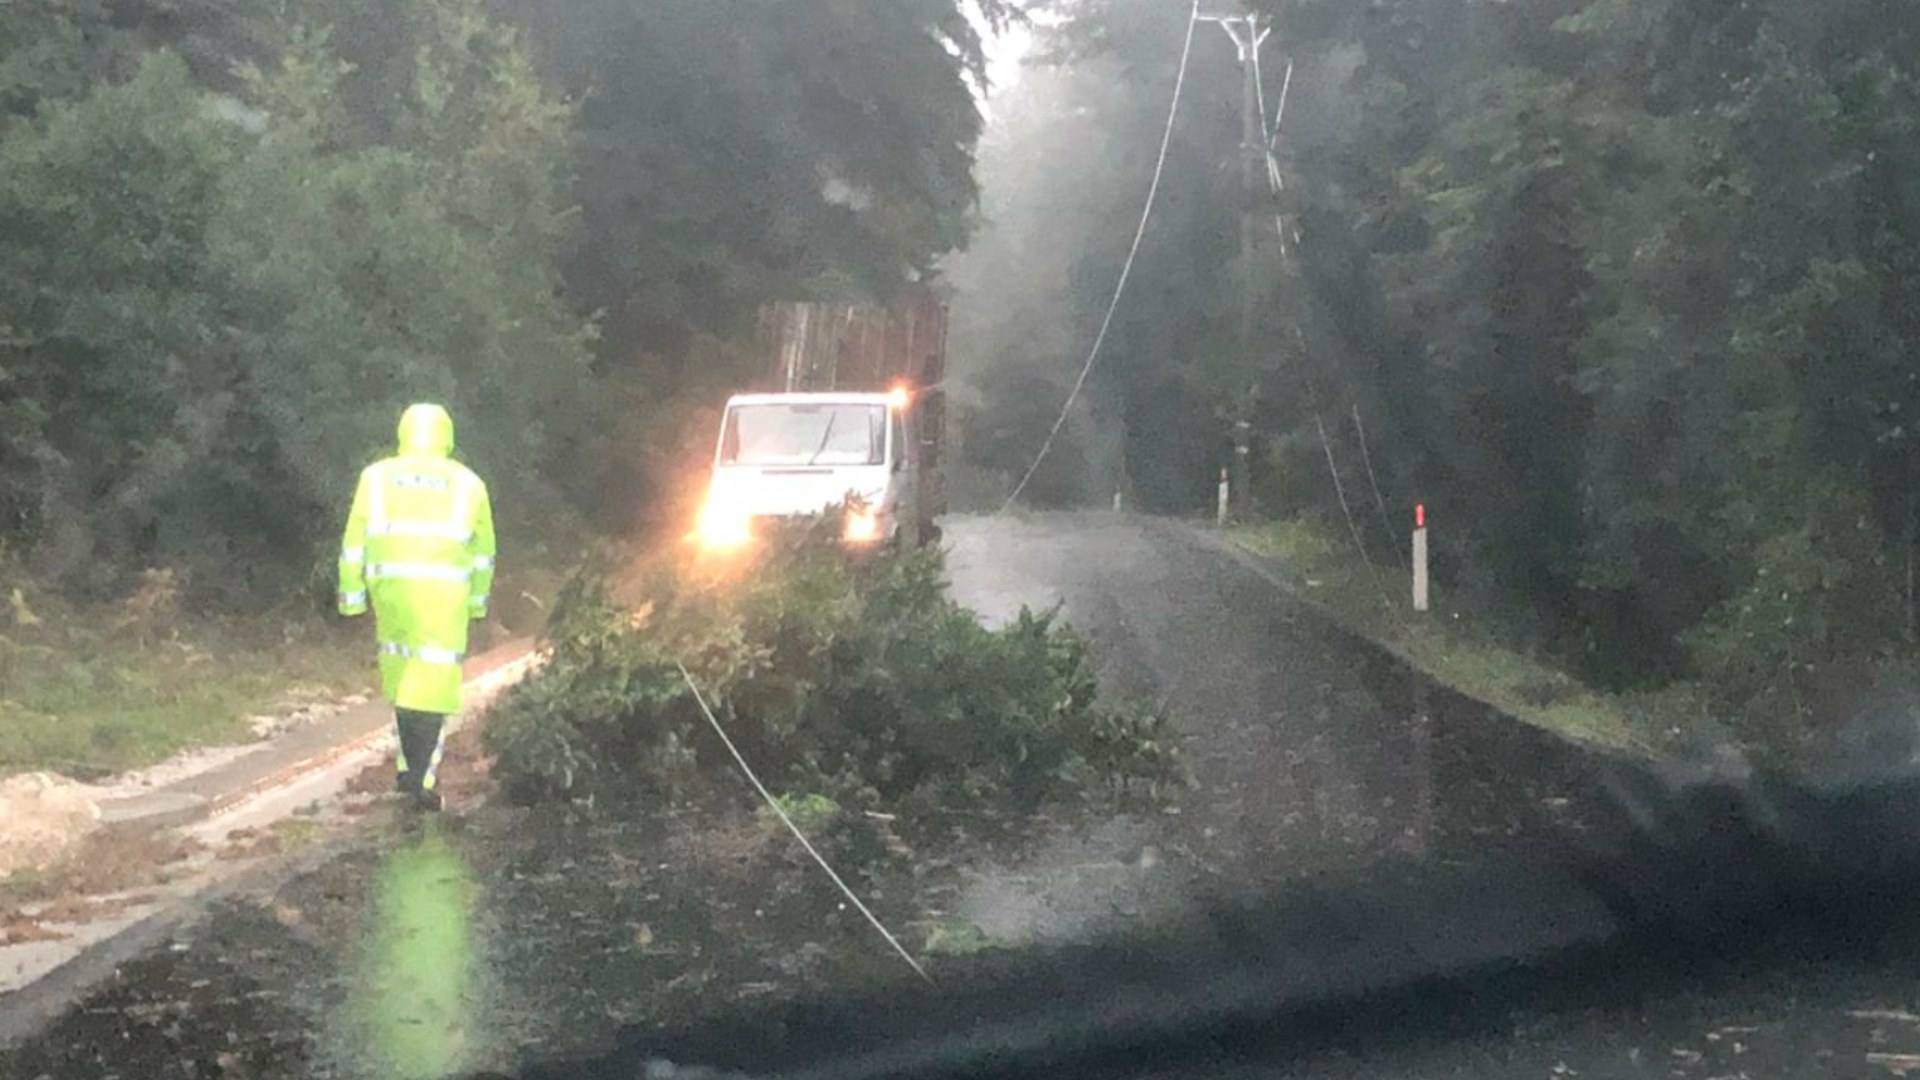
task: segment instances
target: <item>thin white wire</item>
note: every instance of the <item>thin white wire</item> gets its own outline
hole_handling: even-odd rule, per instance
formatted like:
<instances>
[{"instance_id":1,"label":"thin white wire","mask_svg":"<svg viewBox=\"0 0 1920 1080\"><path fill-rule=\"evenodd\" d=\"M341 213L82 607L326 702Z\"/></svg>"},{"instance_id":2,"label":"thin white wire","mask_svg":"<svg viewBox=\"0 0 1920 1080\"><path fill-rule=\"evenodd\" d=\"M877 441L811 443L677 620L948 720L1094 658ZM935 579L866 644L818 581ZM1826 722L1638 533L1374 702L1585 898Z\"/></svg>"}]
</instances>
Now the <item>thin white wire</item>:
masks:
<instances>
[{"instance_id":1,"label":"thin white wire","mask_svg":"<svg viewBox=\"0 0 1920 1080\"><path fill-rule=\"evenodd\" d=\"M1284 118L1294 71L1294 64L1290 59L1285 73L1279 102L1277 106L1272 128L1270 133L1269 146L1277 144Z\"/></svg>"},{"instance_id":2,"label":"thin white wire","mask_svg":"<svg viewBox=\"0 0 1920 1080\"><path fill-rule=\"evenodd\" d=\"M847 898L900 956L921 978L929 983L933 981L922 966L841 878L795 824L776 799L762 783L728 735L709 706L694 679L684 665L676 661L676 666L708 721L752 785L808 853L818 864Z\"/></svg>"},{"instance_id":3,"label":"thin white wire","mask_svg":"<svg viewBox=\"0 0 1920 1080\"><path fill-rule=\"evenodd\" d=\"M1260 63L1260 53L1257 48L1252 51L1251 60L1255 70L1256 102L1260 114L1264 141L1263 151L1270 188L1276 194L1284 191L1284 181L1275 154L1287 106L1295 65L1289 59L1285 72L1279 100L1269 126L1264 91L1264 77ZM1276 212L1274 222L1282 256L1287 255L1289 237L1284 217Z\"/></svg>"},{"instance_id":4,"label":"thin white wire","mask_svg":"<svg viewBox=\"0 0 1920 1080\"><path fill-rule=\"evenodd\" d=\"M1139 223L1112 298L1088 356L1056 420L1033 462L1001 507L999 513L1008 511L1030 483L1064 425L1095 364L1111 327L1149 223L1164 170L1188 68L1195 31L1199 18L1199 0L1194 0L1190 15L1166 124L1156 164Z\"/></svg>"},{"instance_id":5,"label":"thin white wire","mask_svg":"<svg viewBox=\"0 0 1920 1080\"><path fill-rule=\"evenodd\" d=\"M1251 39L1256 43L1249 49L1250 61L1254 67L1255 77L1256 103L1261 122L1262 134L1265 141L1264 149L1272 145L1271 139L1267 137L1272 129L1268 127L1266 104L1264 92L1264 77L1261 66L1259 42L1264 39L1256 36ZM1252 34L1251 27L1248 33Z\"/></svg>"},{"instance_id":6,"label":"thin white wire","mask_svg":"<svg viewBox=\"0 0 1920 1080\"><path fill-rule=\"evenodd\" d=\"M1356 549L1365 563L1386 610L1396 618L1400 617L1368 552L1353 516L1319 406L1317 391L1313 390L1312 376L1309 369L1307 373L1311 408L1337 497ZM1289 61L1283 81L1283 86L1271 126L1267 128L1263 86L1259 65L1259 54L1256 49L1252 55L1256 74L1257 99L1266 141L1265 155L1271 192L1277 195L1285 188L1274 152L1278 144L1295 66ZM1373 481L1372 466L1362 433L1362 451L1370 479L1378 492L1377 481ZM1284 254L1287 237L1282 218L1276 215L1275 222ZM1293 329L1305 355L1304 344L1297 325ZM1356 405L1354 412L1357 423L1360 416Z\"/></svg>"},{"instance_id":7,"label":"thin white wire","mask_svg":"<svg viewBox=\"0 0 1920 1080\"><path fill-rule=\"evenodd\" d=\"M1294 73L1294 62L1289 60L1284 77L1280 99L1276 109L1272 131L1269 136L1268 161L1276 191L1283 189L1284 183L1274 151L1278 146ZM1280 232L1283 251L1290 238L1294 246L1298 246L1298 229L1290 229L1281 217L1276 215L1276 229Z\"/></svg>"},{"instance_id":8,"label":"thin white wire","mask_svg":"<svg viewBox=\"0 0 1920 1080\"><path fill-rule=\"evenodd\" d=\"M1264 75L1260 60L1261 53L1257 43L1265 39L1254 36L1255 46L1250 49L1250 61L1253 67L1257 109L1260 119L1262 138L1261 150L1271 192L1278 193L1284 189L1284 181L1279 171L1274 149L1277 143L1280 121L1284 113L1286 97L1286 85L1290 85L1292 65L1289 61L1286 79L1277 113L1269 126L1264 87ZM1273 221L1282 257L1287 256L1287 234L1283 217L1276 212Z\"/></svg>"},{"instance_id":9,"label":"thin white wire","mask_svg":"<svg viewBox=\"0 0 1920 1080\"><path fill-rule=\"evenodd\" d=\"M1389 614L1404 621L1394 604L1367 550L1352 513L1336 463L1332 446L1319 409L1318 396L1313 390L1310 369L1307 373L1312 411L1337 497L1356 549L1366 565L1384 606ZM1278 144L1295 66L1289 61L1284 78L1282 91L1270 129L1264 130L1270 190L1277 195L1285 187L1273 151ZM1266 124L1263 84L1260 74L1258 50L1254 50L1252 60L1255 67L1257 99L1264 129ZM1362 431L1362 451L1368 473L1378 499L1378 489ZM1284 249L1286 234L1280 218L1276 215L1276 226ZM1353 414L1358 424L1359 414L1356 404ZM1293 329L1298 341L1299 331L1297 324ZM1384 519L1385 511L1383 502L1381 508Z\"/></svg>"}]
</instances>

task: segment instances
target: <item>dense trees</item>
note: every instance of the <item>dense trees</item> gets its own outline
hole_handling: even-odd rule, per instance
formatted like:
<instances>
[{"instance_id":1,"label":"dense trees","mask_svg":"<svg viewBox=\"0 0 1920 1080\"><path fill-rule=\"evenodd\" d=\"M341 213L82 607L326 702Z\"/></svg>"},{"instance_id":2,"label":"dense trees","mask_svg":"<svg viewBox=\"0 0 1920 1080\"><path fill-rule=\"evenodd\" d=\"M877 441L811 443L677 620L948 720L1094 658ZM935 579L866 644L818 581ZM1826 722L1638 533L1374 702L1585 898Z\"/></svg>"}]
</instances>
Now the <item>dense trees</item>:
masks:
<instances>
[{"instance_id":1,"label":"dense trees","mask_svg":"<svg viewBox=\"0 0 1920 1080\"><path fill-rule=\"evenodd\" d=\"M582 102L578 193L588 228L567 269L579 296L608 314L608 332L642 349L659 348L688 333L728 329L731 320L769 296L827 292L881 295L926 271L934 256L961 245L970 226L976 193L971 164L981 121L972 90L985 75L980 33L955 0L795 3L778 0L499 0L502 17L529 27L554 83ZM1004 3L984 5L993 21L1006 17Z\"/></svg>"},{"instance_id":2,"label":"dense trees","mask_svg":"<svg viewBox=\"0 0 1920 1080\"><path fill-rule=\"evenodd\" d=\"M239 95L212 95L170 49L144 50L130 79L90 78L63 97L40 96L0 143L0 310L5 315L3 520L42 580L109 589L130 569L169 565L214 594L278 596L304 580L337 515L342 480L389 440L394 410L411 397L436 396L470 419L466 445L510 498L553 506L539 475L550 460L542 429L583 402L585 329L557 296L554 269L567 213L558 196L567 114L531 77L510 34L485 24L473 6L453 0L413 8L394 29L415 43L410 81L376 113L354 111L347 100L356 71L333 51L324 28L292 26L270 59L236 68ZM64 50L41 50L57 66Z\"/></svg>"},{"instance_id":3,"label":"dense trees","mask_svg":"<svg viewBox=\"0 0 1920 1080\"><path fill-rule=\"evenodd\" d=\"M1905 354L1920 330L1920 16L1870 0L1551 0L1521 5L1454 0L1258 0L1280 28L1269 56L1298 62L1281 158L1293 214L1303 242L1238 265L1237 76L1225 37L1203 30L1154 223L1101 365L1036 498L1102 502L1118 488L1161 510L1203 506L1231 417L1251 415L1260 436L1260 498L1271 513L1335 513L1322 429L1351 490L1362 491L1360 422L1385 495L1435 506L1442 567L1458 596L1613 685L1704 675L1742 710L1792 716L1832 673L1906 654L1912 635L1920 371ZM408 397L444 396L521 539L585 511L621 527L658 499L701 401L739 379L748 313L770 296L888 296L962 245L974 225L982 33L960 0L649 0L320 0L295 6L260 0L17 0L0 8L0 545L39 582L107 592L150 565L182 569L204 595L279 596L319 568L346 483ZM1044 6L1043 65L996 106L981 243L945 266L956 289L955 341L984 401L967 426L988 468L1017 472L1086 355L1145 192L1183 27L1182 7L1139 0L1064 0ZM1234 297L1250 281L1260 302L1253 349L1239 345ZM1379 514L1361 515L1370 544L1398 542Z\"/></svg>"},{"instance_id":4,"label":"dense trees","mask_svg":"<svg viewBox=\"0 0 1920 1080\"><path fill-rule=\"evenodd\" d=\"M618 388L618 414L596 430L622 425L623 437L580 446L581 471L596 473L591 504L615 528L670 506L690 453L707 450L713 414L703 409L739 385L752 356L735 347L759 303L776 298L886 299L966 238L974 217L973 149L981 123L973 91L985 76L981 32L1011 16L1003 0L791 3L786 0L496 0L500 17L528 28L547 80L579 103L573 193L581 205L579 242L562 263L575 307L598 316L597 372Z\"/></svg>"},{"instance_id":5,"label":"dense trees","mask_svg":"<svg viewBox=\"0 0 1920 1080\"><path fill-rule=\"evenodd\" d=\"M1514 5L1463 0L1260 0L1279 28L1267 55L1270 104L1284 56L1298 62L1282 152L1292 203L1303 241L1285 260L1272 244L1255 267L1238 268L1227 238L1242 204L1220 181L1236 151L1231 54L1200 54L1189 120L1215 129L1184 148L1206 171L1173 171L1168 225L1151 236L1127 307L1131 324L1101 385L1129 416L1166 407L1168 384L1197 388L1215 423L1251 403L1263 444L1262 500L1269 512L1338 514L1319 431L1324 423L1350 492L1367 492L1354 416L1364 421L1383 486L1402 508L1418 495L1436 508L1444 570L1461 597L1611 685L1705 675L1736 714L1787 718L1821 696L1826 681L1905 653L1910 642L1920 368L1907 354L1920 331L1919 142L1920 15L1865 0L1567 0ZM1143 189L1179 36L1159 5L1118 0L1064 2L1065 37L1097 48L1062 77L1126 102L1097 108L1116 128L1071 177L1028 176L1049 197L1121 217ZM1253 355L1231 348L1232 315L1214 300L1245 274L1254 276L1263 308ZM1082 322L1106 302L1119 254L1094 244L1072 273L1091 285L1067 305ZM985 169L1018 171L1045 151L988 145ZM1035 145L1077 139L1085 111L1046 130ZM1381 558L1394 538L1371 512L1357 515ZM1128 428L1136 457L1165 444L1165 433ZM1163 504L1199 504L1193 488L1160 490Z\"/></svg>"},{"instance_id":6,"label":"dense trees","mask_svg":"<svg viewBox=\"0 0 1920 1080\"><path fill-rule=\"evenodd\" d=\"M674 461L673 396L730 376L742 352L726 343L763 298L828 293L884 296L965 238L973 204L972 147L980 125L970 88L983 71L978 32L954 0L872 4L711 0L633 4L458 0L173 0L169 3L23 0L0 7L0 551L41 585L108 593L148 566L182 570L201 596L273 601L325 569L328 540L357 465L389 444L398 406L415 397L443 398L461 421L462 449L495 484L510 546L561 530L581 511L622 526Z\"/></svg>"},{"instance_id":7,"label":"dense trees","mask_svg":"<svg viewBox=\"0 0 1920 1080\"><path fill-rule=\"evenodd\" d=\"M1367 265L1359 284L1377 298L1394 335L1373 360L1401 374L1372 384L1395 428L1422 432L1395 449L1405 475L1457 507L1460 564L1476 566L1492 596L1542 612L1542 634L1598 675L1620 681L1692 667L1747 710L1790 710L1831 668L1896 653L1912 633L1902 614L1917 471L1910 423L1920 372L1910 359L1920 221L1912 195L1915 18L1880 5L1672 0L1566 0L1551 4L1387 3L1360 17L1341 4L1276 4L1302 50L1356 49L1361 58L1345 81L1322 81L1323 100L1344 103L1353 122L1300 152L1318 213L1308 260L1341 253ZM1330 311L1356 298L1324 292ZM1419 413L1435 419L1418 427L1396 421Z\"/></svg>"},{"instance_id":8,"label":"dense trees","mask_svg":"<svg viewBox=\"0 0 1920 1080\"><path fill-rule=\"evenodd\" d=\"M1075 18L1048 24L1017 84L993 98L994 123L981 148L984 226L967 252L944 265L954 292L952 343L955 369L968 374L978 400L965 445L975 465L1017 478L1034 455L1087 355L1114 289L1145 196L1165 120L1186 21L1184 6L1122 0L1089 0L1052 9ZM1215 32L1196 37L1194 62L1155 215L1129 289L1078 410L1028 491L1034 503L1105 502L1115 490L1130 491L1150 510L1184 509L1206 499L1225 433L1222 375L1234 346L1220 317L1234 305L1237 174L1222 168L1238 138L1238 84L1227 39Z\"/></svg>"}]
</instances>

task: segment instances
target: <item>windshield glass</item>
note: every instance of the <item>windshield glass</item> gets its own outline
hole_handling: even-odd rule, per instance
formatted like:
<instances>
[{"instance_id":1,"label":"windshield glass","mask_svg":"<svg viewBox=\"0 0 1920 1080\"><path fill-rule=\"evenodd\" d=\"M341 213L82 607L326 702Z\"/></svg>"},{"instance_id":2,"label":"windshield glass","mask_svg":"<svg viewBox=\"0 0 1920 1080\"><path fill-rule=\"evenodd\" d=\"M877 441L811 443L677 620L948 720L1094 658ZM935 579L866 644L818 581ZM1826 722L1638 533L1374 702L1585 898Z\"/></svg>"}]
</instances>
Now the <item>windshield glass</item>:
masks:
<instances>
[{"instance_id":1,"label":"windshield glass","mask_svg":"<svg viewBox=\"0 0 1920 1080\"><path fill-rule=\"evenodd\" d=\"M728 412L720 461L726 465L772 466L824 466L877 465L885 463L886 406L847 404L839 405L793 403L737 406Z\"/></svg>"},{"instance_id":2,"label":"windshield glass","mask_svg":"<svg viewBox=\"0 0 1920 1080\"><path fill-rule=\"evenodd\" d=\"M0 1079L331 1080L674 1075L663 1067L537 1068L620 1044L726 1077L986 1077L1114 1080L1176 1059L1104 1044L1181 1028L1298 1034L1270 1016L1308 998L1345 1021L1356 996L1446 1043L1446 997L1592 955L1552 993L1488 992L1478 1036L1433 1062L1369 1036L1301 1077L1920 1077L1920 924L1852 967L1745 955L1775 909L1835 921L1861 895L1919 923L1920 705L1920 0L0 0ZM1662 967L1648 943L1723 928L1744 968ZM759 1036L667 1043L701 1020L765 1018ZM1032 1059L964 1067L956 1032L981 1054L1043 1043ZM801 1005L870 995L845 1032Z\"/></svg>"}]
</instances>

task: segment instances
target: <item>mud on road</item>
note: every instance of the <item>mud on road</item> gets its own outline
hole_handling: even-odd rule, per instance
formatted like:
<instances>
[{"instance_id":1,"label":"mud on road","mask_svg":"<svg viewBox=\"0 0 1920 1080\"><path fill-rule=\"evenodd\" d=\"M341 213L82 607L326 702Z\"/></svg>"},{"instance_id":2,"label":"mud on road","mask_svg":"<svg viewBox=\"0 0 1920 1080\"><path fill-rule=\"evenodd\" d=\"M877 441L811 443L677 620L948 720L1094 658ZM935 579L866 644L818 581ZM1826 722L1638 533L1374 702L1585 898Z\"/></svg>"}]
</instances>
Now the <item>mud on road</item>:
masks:
<instances>
[{"instance_id":1,"label":"mud on road","mask_svg":"<svg viewBox=\"0 0 1920 1080\"><path fill-rule=\"evenodd\" d=\"M673 810L525 811L487 803L469 756L452 767L472 789L460 814L425 822L378 813L315 868L219 903L208 915L122 967L117 977L31 1041L0 1056L0 1077L366 1077L395 1075L394 1054L416 1063L415 1076L588 1053L615 1037L757 1002L841 991L912 978L811 865L742 802ZM847 854L860 890L911 947L941 953L996 946L1031 948L1175 921L1211 897L1270 894L1301 877L1344 874L1386 858L1468 860L1495 849L1521 853L1581 824L1597 785L1587 753L1419 683L1391 659L1291 610L1261 568L1180 524L1104 514L951 521L951 572L957 598L991 621L1054 604L1092 639L1113 689L1162 701L1180 723L1196 785L1171 812L1019 821L955 818L934 835L877 837L875 850ZM1920 997L1916 981L1873 971L1832 992L1845 1007L1809 1006L1768 986L1669 1009L1652 1002L1595 1016L1516 1018L1508 1031L1391 1060L1349 1054L1320 1062L1334 1075L1417 1075L1430 1058L1457 1075L1735 1075L1802 1075L1815 1050L1862 1067L1865 1053L1898 1050L1906 1021L1847 1016L1906 1016L1898 988ZM417 927L395 914L396 895L412 910L441 903L450 917ZM1516 1050L1501 1041L1532 1024Z\"/></svg>"}]
</instances>

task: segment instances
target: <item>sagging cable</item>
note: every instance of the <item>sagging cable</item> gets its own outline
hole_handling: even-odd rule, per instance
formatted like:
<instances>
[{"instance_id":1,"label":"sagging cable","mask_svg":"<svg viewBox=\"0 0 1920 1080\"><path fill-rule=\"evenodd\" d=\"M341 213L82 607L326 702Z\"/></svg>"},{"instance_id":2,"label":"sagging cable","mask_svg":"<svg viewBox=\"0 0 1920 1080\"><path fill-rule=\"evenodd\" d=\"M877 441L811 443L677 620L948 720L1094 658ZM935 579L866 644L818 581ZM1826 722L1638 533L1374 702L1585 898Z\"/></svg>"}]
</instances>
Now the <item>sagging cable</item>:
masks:
<instances>
[{"instance_id":1,"label":"sagging cable","mask_svg":"<svg viewBox=\"0 0 1920 1080\"><path fill-rule=\"evenodd\" d=\"M691 674L684 665L676 661L676 666L706 719L753 787L807 852L846 897L917 975L930 984L934 981L924 968L843 880L796 825L778 801L762 783L718 720Z\"/></svg>"},{"instance_id":2,"label":"sagging cable","mask_svg":"<svg viewBox=\"0 0 1920 1080\"><path fill-rule=\"evenodd\" d=\"M1052 427L1030 466L1000 507L999 514L1007 513L1023 493L1048 455L1086 384L1110 331L1150 221L1163 176L1191 57L1195 30L1199 21L1199 0L1193 0L1167 118L1154 170L1140 218L1111 300L1089 353Z\"/></svg>"}]
</instances>

